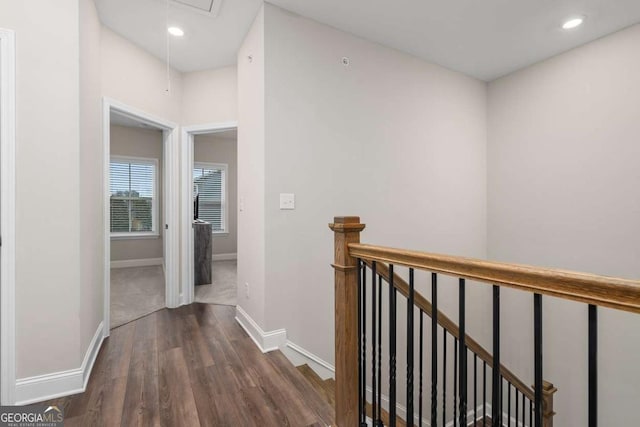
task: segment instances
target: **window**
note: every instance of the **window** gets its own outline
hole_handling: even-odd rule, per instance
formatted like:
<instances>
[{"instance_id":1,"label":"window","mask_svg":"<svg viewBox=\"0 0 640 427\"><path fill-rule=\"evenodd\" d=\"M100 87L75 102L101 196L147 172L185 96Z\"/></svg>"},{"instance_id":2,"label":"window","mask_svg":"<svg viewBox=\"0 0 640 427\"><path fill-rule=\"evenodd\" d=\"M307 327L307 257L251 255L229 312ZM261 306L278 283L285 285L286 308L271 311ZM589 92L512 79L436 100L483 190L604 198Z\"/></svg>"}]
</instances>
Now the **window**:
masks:
<instances>
[{"instance_id":1,"label":"window","mask_svg":"<svg viewBox=\"0 0 640 427\"><path fill-rule=\"evenodd\" d=\"M112 156L110 163L110 227L112 236L130 237L148 235L157 235L156 217L157 205L156 189L157 171L157 160L153 159L118 157Z\"/></svg>"},{"instance_id":2,"label":"window","mask_svg":"<svg viewBox=\"0 0 640 427\"><path fill-rule=\"evenodd\" d=\"M227 233L227 188L226 184L227 170L227 164L195 163L193 171L194 195L198 195L199 205L198 209L199 213L199 219L203 220L212 224L213 233Z\"/></svg>"}]
</instances>

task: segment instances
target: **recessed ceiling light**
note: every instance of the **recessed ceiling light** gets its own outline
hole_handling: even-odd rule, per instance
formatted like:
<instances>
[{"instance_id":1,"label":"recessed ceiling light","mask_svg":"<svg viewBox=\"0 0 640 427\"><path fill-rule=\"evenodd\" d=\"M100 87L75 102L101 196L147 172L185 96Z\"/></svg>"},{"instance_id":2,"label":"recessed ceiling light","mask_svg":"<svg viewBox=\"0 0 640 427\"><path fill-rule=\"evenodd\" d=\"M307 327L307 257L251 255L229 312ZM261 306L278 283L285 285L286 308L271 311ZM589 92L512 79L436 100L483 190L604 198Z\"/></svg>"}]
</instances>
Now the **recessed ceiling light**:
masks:
<instances>
[{"instance_id":1,"label":"recessed ceiling light","mask_svg":"<svg viewBox=\"0 0 640 427\"><path fill-rule=\"evenodd\" d=\"M184 35L184 31L181 28L177 27L169 27L168 30L169 33L174 36L179 37L183 36Z\"/></svg>"},{"instance_id":2,"label":"recessed ceiling light","mask_svg":"<svg viewBox=\"0 0 640 427\"><path fill-rule=\"evenodd\" d=\"M568 30L573 29L579 26L584 22L585 18L584 16L580 16L578 17L574 17L564 22L562 26L563 29Z\"/></svg>"}]
</instances>

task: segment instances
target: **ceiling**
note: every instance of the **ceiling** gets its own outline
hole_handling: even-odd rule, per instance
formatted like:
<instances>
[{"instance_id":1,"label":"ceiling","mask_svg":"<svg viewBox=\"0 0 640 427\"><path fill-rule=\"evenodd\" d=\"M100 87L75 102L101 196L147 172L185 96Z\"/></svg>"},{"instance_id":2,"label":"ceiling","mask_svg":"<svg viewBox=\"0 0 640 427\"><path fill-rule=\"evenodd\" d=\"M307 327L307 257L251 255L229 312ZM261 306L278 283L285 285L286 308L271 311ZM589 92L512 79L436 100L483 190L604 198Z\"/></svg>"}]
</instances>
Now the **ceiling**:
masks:
<instances>
[{"instance_id":1,"label":"ceiling","mask_svg":"<svg viewBox=\"0 0 640 427\"><path fill-rule=\"evenodd\" d=\"M408 53L477 78L488 81L639 22L640 18L640 0L396 0L392 2L379 0L268 0L273 4L361 37ZM184 72L235 64L237 51L261 4L262 0L221 0L222 4L218 16L213 18L174 4L169 8L170 24L183 27L186 34L182 39L171 38L172 66ZM165 58L165 0L96 0L100 16L104 24L158 57ZM569 32L560 28L563 20L576 15L586 15L585 24ZM179 0L201 4L203 0Z\"/></svg>"},{"instance_id":2,"label":"ceiling","mask_svg":"<svg viewBox=\"0 0 640 427\"><path fill-rule=\"evenodd\" d=\"M172 66L182 72L187 72L220 67L235 64L237 51L260 8L263 0L213 0L215 2L199 0L170 0L167 19L167 0L95 0L101 22L109 28L160 59L165 60L166 54L167 26L176 26L185 30L185 35L180 38L170 36L170 61ZM214 14L208 14L196 8L200 7L207 9L209 4L213 4ZM187 6L191 4L196 7Z\"/></svg>"}]
</instances>

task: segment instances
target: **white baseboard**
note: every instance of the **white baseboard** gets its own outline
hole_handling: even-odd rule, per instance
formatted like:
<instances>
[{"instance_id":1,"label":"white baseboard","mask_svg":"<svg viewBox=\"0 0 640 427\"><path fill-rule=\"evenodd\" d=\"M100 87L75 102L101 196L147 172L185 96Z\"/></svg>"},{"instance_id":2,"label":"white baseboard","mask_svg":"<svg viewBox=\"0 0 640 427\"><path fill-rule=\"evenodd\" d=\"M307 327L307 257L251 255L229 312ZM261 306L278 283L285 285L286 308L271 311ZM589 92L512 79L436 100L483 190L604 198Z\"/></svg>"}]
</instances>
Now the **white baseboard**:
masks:
<instances>
[{"instance_id":1,"label":"white baseboard","mask_svg":"<svg viewBox=\"0 0 640 427\"><path fill-rule=\"evenodd\" d=\"M263 331L261 327L238 305L236 308L236 320L253 340L263 353L265 353L282 348L286 343L286 329L280 329L267 332Z\"/></svg>"},{"instance_id":2,"label":"white baseboard","mask_svg":"<svg viewBox=\"0 0 640 427\"><path fill-rule=\"evenodd\" d=\"M406 420L406 408L403 404L396 403L396 412L397 416L405 420ZM390 407L389 397L383 393L381 396L381 405L384 410L388 412ZM366 399L368 402L372 402L372 388L368 385L366 388ZM420 426L425 425L429 426L430 424L426 420L422 420L422 424L418 422L419 418L416 414L414 417L414 425L416 424Z\"/></svg>"},{"instance_id":3,"label":"white baseboard","mask_svg":"<svg viewBox=\"0 0 640 427\"><path fill-rule=\"evenodd\" d=\"M16 405L25 405L79 393L84 392L95 361L104 339L103 332L103 324L101 321L90 343L80 368L48 374L19 379L16 382Z\"/></svg>"},{"instance_id":4,"label":"white baseboard","mask_svg":"<svg viewBox=\"0 0 640 427\"><path fill-rule=\"evenodd\" d=\"M428 407L425 412L429 418L423 418L421 424L419 421L419 414L415 413L414 416L414 425L430 427L430 410ZM406 420L407 409L403 404L396 403L396 415L404 420ZM381 405L384 410L388 412L390 405L389 399L387 395L383 394L381 396ZM474 412L473 407L467 412L467 425L474 422ZM479 421L482 420L483 414L482 416L483 405L481 404L476 407L477 417L475 421ZM371 387L367 386L366 391L366 398L368 402L371 402L372 396L372 391ZM491 405L487 403L486 405L486 416L490 417L492 413ZM445 427L454 427L454 420L452 419L445 424ZM519 427L524 427L521 423L517 423L514 419L514 426ZM503 420L506 420L506 414L503 415ZM457 419L455 425L457 425Z\"/></svg>"},{"instance_id":5,"label":"white baseboard","mask_svg":"<svg viewBox=\"0 0 640 427\"><path fill-rule=\"evenodd\" d=\"M503 411L502 414L502 424L517 427L529 427L529 424L523 423L521 419L519 420L512 416L510 418L509 414ZM492 407L490 403L486 403L486 416L491 418L492 414ZM477 410L478 417L477 420L482 420L482 404L480 404ZM453 421L448 423L446 427L453 427ZM473 414L470 414L469 419L473 419Z\"/></svg>"},{"instance_id":6,"label":"white baseboard","mask_svg":"<svg viewBox=\"0 0 640 427\"><path fill-rule=\"evenodd\" d=\"M322 379L325 380L329 378L335 378L335 367L312 353L290 341L287 341L285 346L281 350L284 354L294 366L298 366L306 364Z\"/></svg>"},{"instance_id":7,"label":"white baseboard","mask_svg":"<svg viewBox=\"0 0 640 427\"><path fill-rule=\"evenodd\" d=\"M484 415L482 413L483 405L481 404L476 407L475 413L479 416L475 419L476 422L482 420ZM467 413L467 425L474 422L474 411L473 406ZM491 404L486 404L486 408L487 412L485 415L490 418L491 415ZM446 423L446 427L453 427L454 425L458 425L457 420L454 424L454 420L450 420L450 421ZM426 424L429 425L429 423Z\"/></svg>"},{"instance_id":8,"label":"white baseboard","mask_svg":"<svg viewBox=\"0 0 640 427\"><path fill-rule=\"evenodd\" d=\"M286 339L286 330L282 329L266 332L238 305L236 308L236 320L243 328L253 340L263 353L275 350L280 349L287 358L296 366L307 364L323 379L333 378L335 374L335 368L329 363L303 348L292 342Z\"/></svg>"},{"instance_id":9,"label":"white baseboard","mask_svg":"<svg viewBox=\"0 0 640 427\"><path fill-rule=\"evenodd\" d=\"M142 267L149 266L164 265L163 258L149 258L147 259L136 259L128 260L110 261L110 268L119 268Z\"/></svg>"},{"instance_id":10,"label":"white baseboard","mask_svg":"<svg viewBox=\"0 0 640 427\"><path fill-rule=\"evenodd\" d=\"M212 257L212 261L220 261L233 260L237 260L237 253L227 253L223 254L213 254Z\"/></svg>"}]
</instances>

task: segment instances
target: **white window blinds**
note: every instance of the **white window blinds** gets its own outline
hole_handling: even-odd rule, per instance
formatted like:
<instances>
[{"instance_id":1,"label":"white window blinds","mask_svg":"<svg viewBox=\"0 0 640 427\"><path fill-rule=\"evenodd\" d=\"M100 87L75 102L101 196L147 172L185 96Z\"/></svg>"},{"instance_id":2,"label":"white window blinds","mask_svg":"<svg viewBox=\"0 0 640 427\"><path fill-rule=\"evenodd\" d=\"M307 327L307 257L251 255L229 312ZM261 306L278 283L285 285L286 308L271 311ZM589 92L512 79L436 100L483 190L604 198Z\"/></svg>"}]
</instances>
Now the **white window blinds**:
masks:
<instances>
[{"instance_id":1,"label":"white window blinds","mask_svg":"<svg viewBox=\"0 0 640 427\"><path fill-rule=\"evenodd\" d=\"M112 233L148 233L156 231L155 217L156 203L156 176L157 162L152 159L140 159L117 157L112 157L110 164L110 199L111 221L110 225Z\"/></svg>"},{"instance_id":2,"label":"white window blinds","mask_svg":"<svg viewBox=\"0 0 640 427\"><path fill-rule=\"evenodd\" d=\"M199 198L199 219L211 223L213 232L226 232L227 208L226 182L227 164L198 163L194 165L193 176L194 189Z\"/></svg>"}]
</instances>

